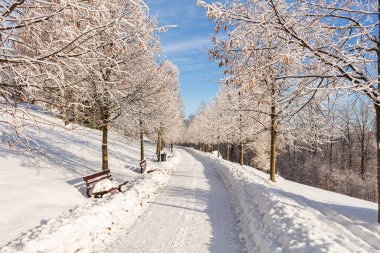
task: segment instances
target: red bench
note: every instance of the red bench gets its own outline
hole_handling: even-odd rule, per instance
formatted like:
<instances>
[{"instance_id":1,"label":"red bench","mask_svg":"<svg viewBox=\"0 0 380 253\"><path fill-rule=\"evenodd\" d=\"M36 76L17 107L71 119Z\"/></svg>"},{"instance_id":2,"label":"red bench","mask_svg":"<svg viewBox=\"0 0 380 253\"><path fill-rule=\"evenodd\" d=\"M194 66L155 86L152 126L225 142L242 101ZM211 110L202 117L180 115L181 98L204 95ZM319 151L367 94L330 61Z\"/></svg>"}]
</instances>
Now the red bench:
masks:
<instances>
[{"instance_id":1,"label":"red bench","mask_svg":"<svg viewBox=\"0 0 380 253\"><path fill-rule=\"evenodd\" d=\"M122 191L121 187L125 185L129 182L127 181L121 184L117 187L112 188L106 191L98 192L94 193L92 192L93 186L95 183L106 179L113 180L109 169L104 171L100 172L89 175L82 177L85 182L87 189L87 197L91 197L93 194L95 198L101 197L105 194L109 193L114 190L118 190L120 192Z\"/></svg>"},{"instance_id":2,"label":"red bench","mask_svg":"<svg viewBox=\"0 0 380 253\"><path fill-rule=\"evenodd\" d=\"M142 175L145 169L146 171L147 165L147 161L145 160L142 160L140 163L141 173ZM156 170L154 168L153 170L147 171L147 173L150 173Z\"/></svg>"},{"instance_id":3,"label":"red bench","mask_svg":"<svg viewBox=\"0 0 380 253\"><path fill-rule=\"evenodd\" d=\"M147 161L145 160L143 160L140 162L141 174L143 174L143 172L146 168L147 166Z\"/></svg>"}]
</instances>

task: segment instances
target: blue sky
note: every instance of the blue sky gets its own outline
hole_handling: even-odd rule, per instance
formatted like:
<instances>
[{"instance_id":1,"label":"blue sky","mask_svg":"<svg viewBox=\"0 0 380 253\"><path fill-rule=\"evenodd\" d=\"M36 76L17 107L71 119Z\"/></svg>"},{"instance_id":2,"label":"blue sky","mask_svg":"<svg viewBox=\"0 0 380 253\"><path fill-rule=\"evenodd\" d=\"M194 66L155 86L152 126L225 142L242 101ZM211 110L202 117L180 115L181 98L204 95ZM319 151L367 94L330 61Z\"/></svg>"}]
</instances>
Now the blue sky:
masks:
<instances>
[{"instance_id":1,"label":"blue sky","mask_svg":"<svg viewBox=\"0 0 380 253\"><path fill-rule=\"evenodd\" d=\"M177 25L177 28L171 28L168 32L160 34L161 44L163 51L163 56L170 60L178 66L180 73L181 93L184 103L186 116L197 111L201 103L207 103L214 97L218 90L218 84L216 83L222 76L222 71L215 62L209 62L208 49L212 48L211 36L214 28L213 22L208 21L205 9L197 7L196 0L148 0L145 2L149 5L151 15L156 17L160 26L167 25Z\"/></svg>"}]
</instances>

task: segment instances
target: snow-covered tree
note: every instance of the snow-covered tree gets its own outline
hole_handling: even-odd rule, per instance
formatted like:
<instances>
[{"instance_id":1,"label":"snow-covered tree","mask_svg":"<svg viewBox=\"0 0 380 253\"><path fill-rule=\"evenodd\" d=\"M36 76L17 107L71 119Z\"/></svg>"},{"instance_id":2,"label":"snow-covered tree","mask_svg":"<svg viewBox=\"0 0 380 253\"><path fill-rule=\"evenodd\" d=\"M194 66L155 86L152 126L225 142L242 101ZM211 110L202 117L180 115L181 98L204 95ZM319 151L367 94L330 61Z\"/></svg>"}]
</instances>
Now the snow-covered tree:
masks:
<instances>
[{"instance_id":1,"label":"snow-covered tree","mask_svg":"<svg viewBox=\"0 0 380 253\"><path fill-rule=\"evenodd\" d=\"M311 77L303 81L283 78L284 76L304 74L305 68L314 68L314 62L309 62L301 55L293 54L294 48L276 34L265 26L257 26L255 22L251 23L240 20L225 14L218 16L220 12L214 11L214 5L207 5L209 18L215 18L216 26L215 32L219 33L220 27L224 27L227 36L214 37L215 48L211 51L211 55L218 61L220 66L225 68L226 80L227 85L237 88L240 94L247 93L250 100L244 110L249 110L271 117L269 126L262 122L266 129L270 131L270 162L271 180L275 181L276 168L277 142L279 134L286 135L284 124L294 121L295 115L302 116L300 112L311 104L327 94L316 94L317 89L331 84L326 81ZM243 16L246 10L242 7L234 10ZM267 9L260 9L256 11L263 16ZM323 132L318 137L327 136L329 132ZM305 133L305 128L297 131ZM302 69L298 67L304 65ZM314 136L313 132L309 133Z\"/></svg>"},{"instance_id":2,"label":"snow-covered tree","mask_svg":"<svg viewBox=\"0 0 380 253\"><path fill-rule=\"evenodd\" d=\"M20 64L8 68L6 72L19 87L33 87L27 90L26 100L55 111L67 122L74 122L103 130L102 152L103 170L108 170L108 154L107 149L108 129L118 123L117 119L122 115L131 113L130 108L138 101L142 99L141 94L144 89L149 90L145 82L135 81L145 74L142 70L151 69L159 48L158 38L156 36L157 28L155 20L148 15L148 8L143 1L89 1L68 3L70 8L62 10L60 15L56 15L38 27L32 26L18 33L19 40L23 42L14 46L15 50L30 58L42 57L45 61L41 61L34 65ZM34 11L28 11L23 14L23 19L34 19L38 13L50 13L52 6L37 6ZM18 75L12 76L13 72Z\"/></svg>"},{"instance_id":3,"label":"snow-covered tree","mask_svg":"<svg viewBox=\"0 0 380 253\"><path fill-rule=\"evenodd\" d=\"M165 140L171 143L176 142L179 138L179 134L182 130L184 121L183 116L183 107L179 92L178 68L172 63L168 61L162 62L160 67L162 71L158 83L163 87L155 95L154 115L146 120L147 124L157 135L157 154L160 160L160 153L164 146Z\"/></svg>"},{"instance_id":4,"label":"snow-covered tree","mask_svg":"<svg viewBox=\"0 0 380 253\"><path fill-rule=\"evenodd\" d=\"M380 134L379 84L379 58L380 52L378 30L378 3L369 1L338 1L312 0L291 2L266 0L258 1L240 1L236 0L224 4L218 3L208 4L202 1L197 2L207 8L209 17L216 18L217 29L223 25L248 25L252 28L246 32L250 33L263 29L285 43L286 48L292 48L286 56L297 57L304 60L297 66L303 70L296 73L283 73L281 79L300 80L307 80L311 77L321 80L330 80L329 88L351 89L355 92L359 91L363 93L374 102L377 117L377 143L380 142ZM377 144L378 153L378 188L380 188L380 148ZM272 50L272 48L262 48L262 50ZM307 68L303 65L313 66Z\"/></svg>"},{"instance_id":5,"label":"snow-covered tree","mask_svg":"<svg viewBox=\"0 0 380 253\"><path fill-rule=\"evenodd\" d=\"M87 34L81 34L75 38L71 36L71 40L66 40L66 37L59 36L52 38L48 35L51 31L47 28L52 27L57 20L62 20L68 12L82 10L79 3L70 0L54 1L34 1L12 0L1 2L0 5L1 20L0 29L1 54L0 59L1 63L0 68L0 118L0 129L3 136L3 140L7 142L11 145L16 141L21 141L28 146L29 139L27 133L23 131L26 124L36 124L33 113L29 113L28 106L20 106L21 103L32 103L36 101L31 95L35 90L50 89L47 83L55 81L62 73L61 69L50 58L55 57L63 50L81 37ZM51 40L59 41L54 48L48 47L43 51L37 50L36 45L47 37ZM60 29L55 31L56 34L60 32L66 35L67 30L63 31ZM74 29L77 23L73 22L70 27Z\"/></svg>"}]
</instances>

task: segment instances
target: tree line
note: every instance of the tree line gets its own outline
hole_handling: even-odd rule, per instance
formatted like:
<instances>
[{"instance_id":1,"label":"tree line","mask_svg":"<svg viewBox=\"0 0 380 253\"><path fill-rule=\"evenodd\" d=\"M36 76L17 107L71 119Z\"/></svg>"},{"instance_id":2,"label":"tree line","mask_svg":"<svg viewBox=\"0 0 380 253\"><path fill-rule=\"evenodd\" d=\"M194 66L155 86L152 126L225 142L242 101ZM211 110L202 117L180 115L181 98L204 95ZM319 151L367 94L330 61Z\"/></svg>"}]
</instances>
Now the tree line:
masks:
<instances>
[{"instance_id":1,"label":"tree line","mask_svg":"<svg viewBox=\"0 0 380 253\"><path fill-rule=\"evenodd\" d=\"M198 0L198 6L206 8L208 18L216 24L213 39L214 46L210 51L210 55L224 71L225 78L221 81L221 92L211 104L201 109L190 124L186 141L203 149L205 144L226 144L228 156L230 142L240 146L239 161L243 165L245 147L253 151L253 162L257 167L268 168L271 181L276 182L276 164L285 175L297 173L299 165L303 168L314 159L313 168L321 168L323 163L315 164L318 159L331 160L329 172L324 172L326 177L336 176L333 169L339 167L339 173L345 175L355 168L358 177L364 180L370 170L371 192L377 187L377 197L362 197L374 200L379 198L380 190L380 118L379 95L379 57L380 51L378 2L370 1L350 1L301 0L296 2L265 0L245 1L236 0L232 1L208 3ZM377 172L368 169L376 165ZM322 172L318 169L308 171ZM373 149L377 150L374 158ZM310 178L313 174L306 173ZM296 168L291 168L297 162ZM345 179L352 180L352 176Z\"/></svg>"}]
</instances>

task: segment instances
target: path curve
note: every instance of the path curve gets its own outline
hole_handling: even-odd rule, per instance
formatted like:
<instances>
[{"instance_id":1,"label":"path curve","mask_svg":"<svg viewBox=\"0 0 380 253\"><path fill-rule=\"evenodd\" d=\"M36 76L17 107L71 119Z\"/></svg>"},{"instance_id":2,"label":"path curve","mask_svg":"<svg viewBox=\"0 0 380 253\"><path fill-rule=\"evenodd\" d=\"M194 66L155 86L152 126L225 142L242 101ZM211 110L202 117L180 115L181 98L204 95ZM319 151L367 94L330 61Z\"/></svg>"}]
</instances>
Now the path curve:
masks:
<instances>
[{"instance_id":1,"label":"path curve","mask_svg":"<svg viewBox=\"0 0 380 253\"><path fill-rule=\"evenodd\" d=\"M178 149L178 153L182 158L170 182L155 200L151 202L145 213L126 234L119 238L106 252L122 253L127 252L133 253L170 252L190 252L237 253L242 252L242 245L239 239L239 231L236 216L230 203L228 193L212 165L203 160L193 152L189 152L184 149Z\"/></svg>"}]
</instances>

